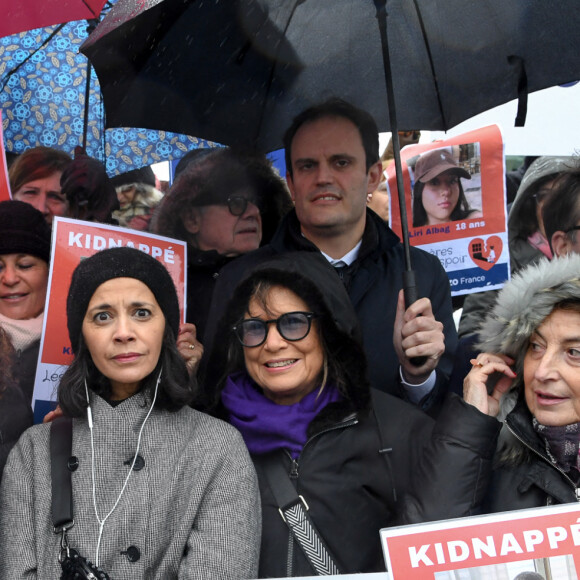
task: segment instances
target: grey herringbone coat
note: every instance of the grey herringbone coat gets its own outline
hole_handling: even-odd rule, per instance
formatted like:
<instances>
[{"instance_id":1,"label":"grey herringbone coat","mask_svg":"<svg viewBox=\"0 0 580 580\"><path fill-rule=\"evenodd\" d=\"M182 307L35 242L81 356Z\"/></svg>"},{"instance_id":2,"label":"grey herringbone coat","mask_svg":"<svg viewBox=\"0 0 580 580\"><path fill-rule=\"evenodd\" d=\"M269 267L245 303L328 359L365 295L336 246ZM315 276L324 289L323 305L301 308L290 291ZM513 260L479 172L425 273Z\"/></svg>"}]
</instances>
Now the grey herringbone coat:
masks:
<instances>
[{"instance_id":1,"label":"grey herringbone coat","mask_svg":"<svg viewBox=\"0 0 580 580\"><path fill-rule=\"evenodd\" d=\"M186 407L175 413L154 409L144 429L139 454L145 462L142 469L133 471L121 500L105 524L100 549L100 566L115 579L239 579L256 577L259 553L261 512L255 472L242 439L231 426ZM59 538L52 532L49 425L37 425L25 432L9 457L0 492L0 578L14 580L20 578L56 579L60 577ZM96 504L101 520L111 510L121 490L136 449L138 433L148 409L142 394L137 394L114 408L98 396L91 394L94 426ZM94 563L99 527L95 516L92 493L90 432L86 420L75 419L73 425L73 454L79 459L79 467L72 475L75 524L69 534L70 545Z\"/></svg>"}]
</instances>

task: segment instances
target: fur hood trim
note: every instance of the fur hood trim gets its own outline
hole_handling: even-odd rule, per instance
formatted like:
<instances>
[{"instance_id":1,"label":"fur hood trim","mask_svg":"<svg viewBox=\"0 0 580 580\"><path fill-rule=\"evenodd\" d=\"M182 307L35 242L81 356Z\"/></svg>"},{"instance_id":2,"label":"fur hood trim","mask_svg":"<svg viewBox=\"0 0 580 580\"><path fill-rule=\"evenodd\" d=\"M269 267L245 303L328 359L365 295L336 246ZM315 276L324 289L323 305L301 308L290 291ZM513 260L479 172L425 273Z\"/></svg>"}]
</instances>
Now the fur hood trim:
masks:
<instances>
[{"instance_id":1,"label":"fur hood trim","mask_svg":"<svg viewBox=\"0 0 580 580\"><path fill-rule=\"evenodd\" d=\"M566 300L580 300L580 255L573 254L568 256L555 259L551 261L545 260L526 268L517 274L501 290L494 308L481 327L479 333L479 346L483 351L506 354L515 358L527 345L527 341L535 330L552 311L556 304Z\"/></svg>"},{"instance_id":2,"label":"fur hood trim","mask_svg":"<svg viewBox=\"0 0 580 580\"><path fill-rule=\"evenodd\" d=\"M500 292L495 306L480 328L477 348L481 351L508 355L515 359L515 370L517 377L510 390L502 399L499 419L503 420L507 414L513 407L522 390L523 382L523 361L531 335L551 312L558 303L567 300L576 300L580 302L580 255L572 254L564 257L556 258L551 261L545 259L522 270L509 281Z\"/></svg>"}]
</instances>

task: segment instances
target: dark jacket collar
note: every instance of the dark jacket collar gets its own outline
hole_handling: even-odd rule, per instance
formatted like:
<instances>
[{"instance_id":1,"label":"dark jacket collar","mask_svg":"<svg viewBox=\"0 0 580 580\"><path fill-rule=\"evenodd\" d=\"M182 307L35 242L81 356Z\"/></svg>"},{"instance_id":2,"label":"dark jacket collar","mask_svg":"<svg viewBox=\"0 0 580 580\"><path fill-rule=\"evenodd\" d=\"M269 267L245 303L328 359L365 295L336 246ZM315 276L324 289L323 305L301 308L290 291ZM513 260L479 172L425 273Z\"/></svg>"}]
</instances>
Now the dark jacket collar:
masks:
<instances>
[{"instance_id":1,"label":"dark jacket collar","mask_svg":"<svg viewBox=\"0 0 580 580\"><path fill-rule=\"evenodd\" d=\"M192 267L197 267L220 268L237 257L237 256L232 257L221 255L215 250L203 251L188 245L188 265Z\"/></svg>"},{"instance_id":2,"label":"dark jacket collar","mask_svg":"<svg viewBox=\"0 0 580 580\"><path fill-rule=\"evenodd\" d=\"M400 242L399 238L381 218L371 210L367 209L365 228L358 260L362 260L367 257L389 249ZM270 245L278 252L284 252L290 249L299 250L318 251L317 247L302 235L299 222L294 208L283 219L272 239Z\"/></svg>"},{"instance_id":3,"label":"dark jacket collar","mask_svg":"<svg viewBox=\"0 0 580 580\"><path fill-rule=\"evenodd\" d=\"M543 441L533 428L532 420L533 418L528 408L523 396L520 396L514 408L506 417L506 424L513 434L530 449L546 459L546 461L550 462L545 450L545 446Z\"/></svg>"}]
</instances>

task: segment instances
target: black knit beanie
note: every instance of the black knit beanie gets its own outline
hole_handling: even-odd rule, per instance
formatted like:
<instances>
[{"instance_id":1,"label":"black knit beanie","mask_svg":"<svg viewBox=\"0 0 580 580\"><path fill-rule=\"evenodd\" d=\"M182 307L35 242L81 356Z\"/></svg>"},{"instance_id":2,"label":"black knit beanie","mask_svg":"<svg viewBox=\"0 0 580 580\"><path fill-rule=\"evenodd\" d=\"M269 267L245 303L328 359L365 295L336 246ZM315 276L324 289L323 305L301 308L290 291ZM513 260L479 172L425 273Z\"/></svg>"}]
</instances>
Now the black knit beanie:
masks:
<instances>
[{"instance_id":1,"label":"black knit beanie","mask_svg":"<svg viewBox=\"0 0 580 580\"><path fill-rule=\"evenodd\" d=\"M48 263L50 258L51 230L42 213L29 204L21 201L12 200L0 202L0 254L28 254L38 257Z\"/></svg>"},{"instance_id":2,"label":"black knit beanie","mask_svg":"<svg viewBox=\"0 0 580 580\"><path fill-rule=\"evenodd\" d=\"M120 247L100 251L92 256L81 261L73 273L67 300L67 321L70 340L73 352L77 353L84 318L91 298L99 286L111 279L125 277L137 279L142 282L150 289L164 314L167 323L173 331L176 338L178 334L180 321L179 304L175 287L172 279L166 268L154 258L137 249L126 247Z\"/></svg>"}]
</instances>

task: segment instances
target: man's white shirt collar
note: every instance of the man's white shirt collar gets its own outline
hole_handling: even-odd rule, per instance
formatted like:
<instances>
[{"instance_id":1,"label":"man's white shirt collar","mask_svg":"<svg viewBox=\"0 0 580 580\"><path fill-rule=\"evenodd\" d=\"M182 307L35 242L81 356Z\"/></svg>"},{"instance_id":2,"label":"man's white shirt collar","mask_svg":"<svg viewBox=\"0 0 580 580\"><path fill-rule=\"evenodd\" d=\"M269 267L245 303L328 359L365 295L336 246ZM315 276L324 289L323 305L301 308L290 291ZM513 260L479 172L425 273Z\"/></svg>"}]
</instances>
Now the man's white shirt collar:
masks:
<instances>
[{"instance_id":1,"label":"man's white shirt collar","mask_svg":"<svg viewBox=\"0 0 580 580\"><path fill-rule=\"evenodd\" d=\"M335 259L323 252L321 252L322 254L332 266L336 267L339 266L349 266L357 259L362 243L362 238L354 248L349 251L349 252L339 259Z\"/></svg>"}]
</instances>

